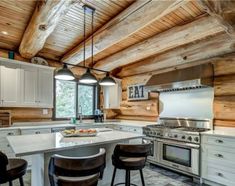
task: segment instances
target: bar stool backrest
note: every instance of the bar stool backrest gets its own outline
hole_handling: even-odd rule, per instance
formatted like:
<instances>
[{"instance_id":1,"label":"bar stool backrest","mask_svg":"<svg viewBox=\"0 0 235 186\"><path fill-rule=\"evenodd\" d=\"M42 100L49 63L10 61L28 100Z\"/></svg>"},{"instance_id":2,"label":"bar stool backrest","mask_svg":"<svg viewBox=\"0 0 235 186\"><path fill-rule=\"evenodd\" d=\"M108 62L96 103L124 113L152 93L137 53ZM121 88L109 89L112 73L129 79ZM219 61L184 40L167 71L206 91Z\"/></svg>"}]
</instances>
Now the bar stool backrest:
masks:
<instances>
[{"instance_id":1,"label":"bar stool backrest","mask_svg":"<svg viewBox=\"0 0 235 186\"><path fill-rule=\"evenodd\" d=\"M120 144L116 145L115 149L114 150L114 154L112 154L116 157L147 157L149 155L150 151L150 144L148 143L144 143L146 144Z\"/></svg>"},{"instance_id":2,"label":"bar stool backrest","mask_svg":"<svg viewBox=\"0 0 235 186\"><path fill-rule=\"evenodd\" d=\"M54 176L78 177L93 175L99 173L100 177L101 178L102 178L105 167L106 155L105 149L100 149L99 153L91 156L83 157L72 157L57 155L53 155L50 160L49 165L49 177L51 185L55 185L54 182Z\"/></svg>"},{"instance_id":3,"label":"bar stool backrest","mask_svg":"<svg viewBox=\"0 0 235 186\"><path fill-rule=\"evenodd\" d=\"M6 173L6 171L8 163L8 158L7 157L4 153L0 151L0 180L2 176L3 177Z\"/></svg>"}]
</instances>

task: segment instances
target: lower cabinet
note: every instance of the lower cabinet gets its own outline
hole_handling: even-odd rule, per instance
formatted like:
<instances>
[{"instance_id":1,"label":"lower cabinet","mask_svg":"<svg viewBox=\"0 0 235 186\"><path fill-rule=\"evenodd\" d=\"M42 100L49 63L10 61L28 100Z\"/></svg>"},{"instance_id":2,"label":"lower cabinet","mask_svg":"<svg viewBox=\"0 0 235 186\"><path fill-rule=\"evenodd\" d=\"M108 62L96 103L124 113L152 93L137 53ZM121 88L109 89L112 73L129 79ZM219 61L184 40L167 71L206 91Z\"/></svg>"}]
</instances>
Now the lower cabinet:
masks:
<instances>
[{"instance_id":1,"label":"lower cabinet","mask_svg":"<svg viewBox=\"0 0 235 186\"><path fill-rule=\"evenodd\" d=\"M213 182L229 186L234 186L235 184L235 140L234 138L215 136L203 135L202 138L202 145L201 166L201 175L205 182L209 181L213 183Z\"/></svg>"},{"instance_id":2,"label":"lower cabinet","mask_svg":"<svg viewBox=\"0 0 235 186\"><path fill-rule=\"evenodd\" d=\"M1 151L7 155L7 156L11 158L14 157L15 157L15 155L9 143L8 142L7 137L10 136L20 135L20 130L18 129L8 129L10 130L6 129L8 130L1 130L0 133L0 151Z\"/></svg>"}]
</instances>

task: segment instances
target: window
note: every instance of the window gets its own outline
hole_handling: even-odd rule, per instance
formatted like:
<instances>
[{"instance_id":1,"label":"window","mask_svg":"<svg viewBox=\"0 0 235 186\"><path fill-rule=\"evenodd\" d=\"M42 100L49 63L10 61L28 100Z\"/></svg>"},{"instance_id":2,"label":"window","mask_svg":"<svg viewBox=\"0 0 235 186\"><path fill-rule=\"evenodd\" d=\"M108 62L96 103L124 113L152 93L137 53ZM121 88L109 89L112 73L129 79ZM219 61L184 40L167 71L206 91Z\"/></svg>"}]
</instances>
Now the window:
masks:
<instances>
[{"instance_id":1,"label":"window","mask_svg":"<svg viewBox=\"0 0 235 186\"><path fill-rule=\"evenodd\" d=\"M97 89L95 85L88 85L80 84L74 81L69 81L55 80L55 108L54 115L56 119L65 118L78 117L78 113L81 112L83 116L89 118L93 117L94 113L94 111L97 107Z\"/></svg>"}]
</instances>

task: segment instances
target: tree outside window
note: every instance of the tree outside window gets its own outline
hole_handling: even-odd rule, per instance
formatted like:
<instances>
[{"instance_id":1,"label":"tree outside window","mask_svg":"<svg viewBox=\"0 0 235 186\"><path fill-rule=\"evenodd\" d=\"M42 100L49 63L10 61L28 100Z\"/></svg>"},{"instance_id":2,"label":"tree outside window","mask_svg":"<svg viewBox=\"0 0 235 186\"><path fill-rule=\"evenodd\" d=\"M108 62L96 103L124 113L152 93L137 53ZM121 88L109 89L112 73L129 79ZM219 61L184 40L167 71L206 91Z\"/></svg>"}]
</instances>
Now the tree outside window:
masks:
<instances>
[{"instance_id":1,"label":"tree outside window","mask_svg":"<svg viewBox=\"0 0 235 186\"><path fill-rule=\"evenodd\" d=\"M94 111L96 107L96 86L79 84L73 81L68 81L56 80L55 85L56 85L55 92L55 118L65 118L78 117L78 113L81 111L79 109L81 105L82 111L82 115L85 116L92 116L94 115Z\"/></svg>"}]
</instances>

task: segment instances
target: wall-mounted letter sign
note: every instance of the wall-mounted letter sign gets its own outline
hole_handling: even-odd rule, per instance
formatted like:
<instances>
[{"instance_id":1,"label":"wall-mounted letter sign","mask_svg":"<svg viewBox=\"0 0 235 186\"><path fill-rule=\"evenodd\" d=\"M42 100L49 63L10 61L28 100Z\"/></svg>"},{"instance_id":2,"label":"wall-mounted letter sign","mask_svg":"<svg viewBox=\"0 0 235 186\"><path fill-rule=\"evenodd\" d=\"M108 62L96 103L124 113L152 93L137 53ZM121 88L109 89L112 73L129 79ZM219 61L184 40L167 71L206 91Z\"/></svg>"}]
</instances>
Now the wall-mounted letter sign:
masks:
<instances>
[{"instance_id":1,"label":"wall-mounted letter sign","mask_svg":"<svg viewBox=\"0 0 235 186\"><path fill-rule=\"evenodd\" d=\"M148 99L148 91L146 91L144 85L140 84L135 84L137 85L131 85L127 87L127 96L128 100L144 100Z\"/></svg>"}]
</instances>

